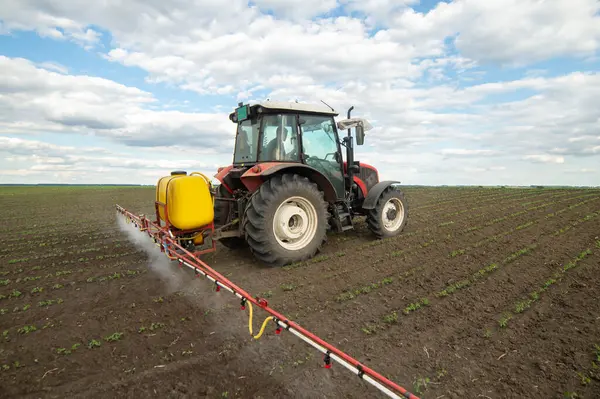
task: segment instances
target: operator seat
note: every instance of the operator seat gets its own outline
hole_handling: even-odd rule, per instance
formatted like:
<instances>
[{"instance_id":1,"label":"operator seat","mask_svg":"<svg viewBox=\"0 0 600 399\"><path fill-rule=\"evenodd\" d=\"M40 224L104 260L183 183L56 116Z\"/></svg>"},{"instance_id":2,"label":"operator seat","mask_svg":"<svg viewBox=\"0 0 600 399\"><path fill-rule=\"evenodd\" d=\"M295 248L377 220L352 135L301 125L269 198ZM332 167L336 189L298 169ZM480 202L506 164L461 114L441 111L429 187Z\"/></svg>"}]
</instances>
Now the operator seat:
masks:
<instances>
[{"instance_id":1,"label":"operator seat","mask_svg":"<svg viewBox=\"0 0 600 399\"><path fill-rule=\"evenodd\" d=\"M286 127L279 126L276 131L276 137L269 142L265 150L266 158L262 160L274 161L277 160L284 160L286 156L284 142L287 138L288 130ZM279 155L278 152L278 143L279 145Z\"/></svg>"}]
</instances>

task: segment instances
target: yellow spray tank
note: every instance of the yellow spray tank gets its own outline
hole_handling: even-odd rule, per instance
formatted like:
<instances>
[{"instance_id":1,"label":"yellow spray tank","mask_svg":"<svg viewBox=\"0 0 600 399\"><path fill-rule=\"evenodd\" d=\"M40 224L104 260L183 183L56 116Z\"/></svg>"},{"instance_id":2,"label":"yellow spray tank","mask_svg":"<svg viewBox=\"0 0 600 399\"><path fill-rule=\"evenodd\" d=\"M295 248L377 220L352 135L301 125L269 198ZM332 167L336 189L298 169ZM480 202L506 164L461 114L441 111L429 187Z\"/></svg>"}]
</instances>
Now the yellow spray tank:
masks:
<instances>
[{"instance_id":1,"label":"yellow spray tank","mask_svg":"<svg viewBox=\"0 0 600 399\"><path fill-rule=\"evenodd\" d=\"M211 192L211 184L209 179L203 174L198 172L194 172L189 175L185 172L181 171L172 172L170 176L165 176L159 179L156 190L156 198L160 220L180 230L184 230L189 231L198 230L212 223L214 218L213 198ZM202 234L198 234L194 239L194 244L199 245L203 243L203 239Z\"/></svg>"}]
</instances>

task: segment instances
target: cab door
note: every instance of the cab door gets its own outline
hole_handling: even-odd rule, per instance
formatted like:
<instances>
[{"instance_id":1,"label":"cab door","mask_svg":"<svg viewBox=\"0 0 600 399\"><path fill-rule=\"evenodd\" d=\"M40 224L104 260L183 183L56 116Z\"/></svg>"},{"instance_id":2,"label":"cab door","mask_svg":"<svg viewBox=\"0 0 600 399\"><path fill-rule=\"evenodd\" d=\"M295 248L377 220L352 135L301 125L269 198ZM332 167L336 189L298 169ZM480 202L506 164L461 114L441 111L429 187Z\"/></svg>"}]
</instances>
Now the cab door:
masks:
<instances>
[{"instance_id":1,"label":"cab door","mask_svg":"<svg viewBox=\"0 0 600 399\"><path fill-rule=\"evenodd\" d=\"M299 130L301 138L302 148L302 157L303 163L314 168L320 172L330 180L336 192L338 199L343 199L345 196L345 185L343 171L343 161L335 129L333 116L311 116L299 115Z\"/></svg>"}]
</instances>

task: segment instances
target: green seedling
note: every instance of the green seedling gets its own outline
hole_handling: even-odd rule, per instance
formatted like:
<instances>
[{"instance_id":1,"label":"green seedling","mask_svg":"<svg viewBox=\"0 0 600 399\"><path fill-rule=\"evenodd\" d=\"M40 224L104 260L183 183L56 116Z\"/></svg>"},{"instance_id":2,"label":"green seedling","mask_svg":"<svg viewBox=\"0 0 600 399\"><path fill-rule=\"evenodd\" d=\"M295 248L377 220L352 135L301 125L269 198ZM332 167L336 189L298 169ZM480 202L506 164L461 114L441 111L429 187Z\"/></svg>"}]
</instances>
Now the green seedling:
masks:
<instances>
[{"instance_id":1,"label":"green seedling","mask_svg":"<svg viewBox=\"0 0 600 399\"><path fill-rule=\"evenodd\" d=\"M383 320L384 322L390 324L399 322L398 321L398 313L396 312L392 312L392 313L383 317Z\"/></svg>"},{"instance_id":2,"label":"green seedling","mask_svg":"<svg viewBox=\"0 0 600 399\"><path fill-rule=\"evenodd\" d=\"M465 253L465 250L463 249L458 249L460 250L455 250L450 253L449 257L457 257L455 256L461 255Z\"/></svg>"},{"instance_id":3,"label":"green seedling","mask_svg":"<svg viewBox=\"0 0 600 399\"><path fill-rule=\"evenodd\" d=\"M149 329L152 331L154 331L160 328L166 327L165 326L165 324L160 322L153 322L150 327Z\"/></svg>"},{"instance_id":4,"label":"green seedling","mask_svg":"<svg viewBox=\"0 0 600 399\"><path fill-rule=\"evenodd\" d=\"M428 384L430 383L430 378L428 377L419 377L415 382L413 386L416 393L421 394L423 393L422 389L426 389Z\"/></svg>"},{"instance_id":5,"label":"green seedling","mask_svg":"<svg viewBox=\"0 0 600 399\"><path fill-rule=\"evenodd\" d=\"M298 287L297 286L292 284L283 284L279 287L284 291L291 291Z\"/></svg>"},{"instance_id":6,"label":"green seedling","mask_svg":"<svg viewBox=\"0 0 600 399\"><path fill-rule=\"evenodd\" d=\"M108 342L111 342L120 340L123 336L125 334L118 332L116 332L104 338L104 340Z\"/></svg>"},{"instance_id":7,"label":"green seedling","mask_svg":"<svg viewBox=\"0 0 600 399\"><path fill-rule=\"evenodd\" d=\"M25 326L18 329L18 332L21 334L27 334L31 332L33 332L37 330L36 326L32 325L28 325L30 326Z\"/></svg>"},{"instance_id":8,"label":"green seedling","mask_svg":"<svg viewBox=\"0 0 600 399\"><path fill-rule=\"evenodd\" d=\"M366 334L369 335L373 334L376 330L376 327L368 324L364 327L360 329ZM395 318L397 321L397 315L396 313ZM390 322L393 322L393 320L390 320ZM385 317L384 320L385 322Z\"/></svg>"},{"instance_id":9,"label":"green seedling","mask_svg":"<svg viewBox=\"0 0 600 399\"><path fill-rule=\"evenodd\" d=\"M423 298L418 302L409 304L403 311L405 314L409 314L410 312L418 310L420 308L424 305L428 305L430 303L429 302L428 298Z\"/></svg>"},{"instance_id":10,"label":"green seedling","mask_svg":"<svg viewBox=\"0 0 600 399\"><path fill-rule=\"evenodd\" d=\"M508 313L507 313L499 320L499 324L501 328L505 328L508 324L508 322L511 318L512 320L512 314Z\"/></svg>"}]
</instances>

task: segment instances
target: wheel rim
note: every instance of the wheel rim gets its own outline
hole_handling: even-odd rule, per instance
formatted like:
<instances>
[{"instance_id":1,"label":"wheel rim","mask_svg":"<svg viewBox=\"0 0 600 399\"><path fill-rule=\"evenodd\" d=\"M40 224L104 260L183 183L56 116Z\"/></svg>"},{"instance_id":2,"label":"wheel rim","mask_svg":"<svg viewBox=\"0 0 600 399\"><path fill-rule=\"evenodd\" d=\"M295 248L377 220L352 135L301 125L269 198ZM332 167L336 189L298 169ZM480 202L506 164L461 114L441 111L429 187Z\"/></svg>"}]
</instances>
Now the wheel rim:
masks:
<instances>
[{"instance_id":1,"label":"wheel rim","mask_svg":"<svg viewBox=\"0 0 600 399\"><path fill-rule=\"evenodd\" d=\"M386 230L391 231L395 231L401 226L404 219L404 208L401 200L397 198L392 198L387 201L383 208L382 215L383 226Z\"/></svg>"},{"instance_id":2,"label":"wheel rim","mask_svg":"<svg viewBox=\"0 0 600 399\"><path fill-rule=\"evenodd\" d=\"M289 198L279 205L275 213L273 223L273 229L276 240L283 248L293 251L298 250L303 248L311 242L315 235L317 230L317 220L318 218L316 210L312 203L305 198L296 196Z\"/></svg>"}]
</instances>

